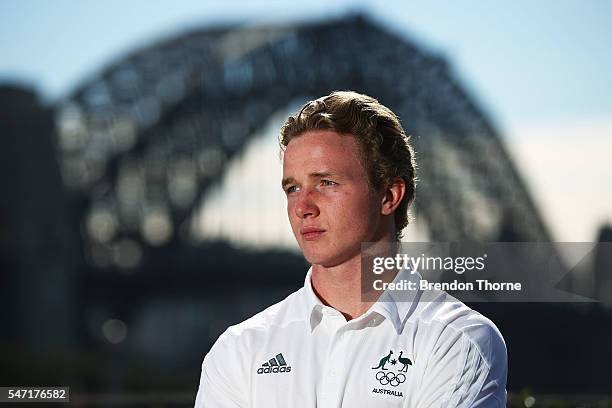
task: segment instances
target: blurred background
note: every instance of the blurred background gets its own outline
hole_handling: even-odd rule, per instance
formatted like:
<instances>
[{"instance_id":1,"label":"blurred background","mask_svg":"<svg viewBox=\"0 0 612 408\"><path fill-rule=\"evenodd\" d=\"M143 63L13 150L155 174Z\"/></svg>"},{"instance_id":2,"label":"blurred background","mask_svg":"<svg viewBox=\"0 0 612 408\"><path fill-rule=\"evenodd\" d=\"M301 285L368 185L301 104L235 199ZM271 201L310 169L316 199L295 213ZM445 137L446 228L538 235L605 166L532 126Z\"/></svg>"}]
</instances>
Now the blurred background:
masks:
<instances>
[{"instance_id":1,"label":"blurred background","mask_svg":"<svg viewBox=\"0 0 612 408\"><path fill-rule=\"evenodd\" d=\"M612 84L612 5L606 1L428 2L315 0L290 6L278 1L43 2L6 0L0 3L0 181L0 386L71 386L74 406L191 406L196 395L202 358L221 332L301 287L307 267L293 240L286 217L277 136L281 121L304 102L338 89L351 89L372 95L396 112L415 143L420 170L413 222L405 231L406 241L526 241L601 242L612 241ZM506 339L509 356L509 406L612 406L612 308L604 302L471 304L497 324ZM612 258L596 252L587 268L568 282L575 291L595 299L610 287Z\"/></svg>"}]
</instances>

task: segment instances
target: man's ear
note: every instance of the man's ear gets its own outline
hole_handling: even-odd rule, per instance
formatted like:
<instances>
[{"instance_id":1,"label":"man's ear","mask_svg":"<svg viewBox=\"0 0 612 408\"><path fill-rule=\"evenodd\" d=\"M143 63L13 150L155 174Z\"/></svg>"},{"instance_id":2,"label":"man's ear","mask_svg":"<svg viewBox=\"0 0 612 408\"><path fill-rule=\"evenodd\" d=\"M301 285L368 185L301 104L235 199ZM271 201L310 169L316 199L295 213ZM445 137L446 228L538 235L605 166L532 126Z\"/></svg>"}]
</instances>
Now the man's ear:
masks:
<instances>
[{"instance_id":1,"label":"man's ear","mask_svg":"<svg viewBox=\"0 0 612 408\"><path fill-rule=\"evenodd\" d=\"M384 215L389 215L393 213L399 205L404 197L406 190L406 183L404 179L400 177L397 177L390 182L385 189L382 201L381 212Z\"/></svg>"}]
</instances>

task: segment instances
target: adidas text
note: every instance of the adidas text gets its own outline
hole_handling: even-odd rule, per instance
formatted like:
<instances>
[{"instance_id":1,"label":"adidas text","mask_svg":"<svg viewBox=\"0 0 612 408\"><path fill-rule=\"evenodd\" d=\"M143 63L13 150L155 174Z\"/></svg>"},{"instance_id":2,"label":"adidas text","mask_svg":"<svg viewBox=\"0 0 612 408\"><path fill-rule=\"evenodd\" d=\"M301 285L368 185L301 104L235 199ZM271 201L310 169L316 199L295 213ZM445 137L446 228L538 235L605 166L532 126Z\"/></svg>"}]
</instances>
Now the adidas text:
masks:
<instances>
[{"instance_id":1,"label":"adidas text","mask_svg":"<svg viewBox=\"0 0 612 408\"><path fill-rule=\"evenodd\" d=\"M257 370L257 374L274 373L279 373L288 372L292 371L290 366L284 367L285 366L281 367L266 367L264 368L262 367Z\"/></svg>"}]
</instances>

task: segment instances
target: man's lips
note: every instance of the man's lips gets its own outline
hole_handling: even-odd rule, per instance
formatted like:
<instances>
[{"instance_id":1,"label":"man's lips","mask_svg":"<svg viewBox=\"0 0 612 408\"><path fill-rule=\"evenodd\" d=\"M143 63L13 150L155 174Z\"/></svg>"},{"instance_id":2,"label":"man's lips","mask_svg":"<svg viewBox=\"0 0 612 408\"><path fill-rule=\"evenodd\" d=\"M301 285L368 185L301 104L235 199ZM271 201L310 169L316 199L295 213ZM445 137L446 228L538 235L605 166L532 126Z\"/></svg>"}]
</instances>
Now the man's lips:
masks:
<instances>
[{"instance_id":1,"label":"man's lips","mask_svg":"<svg viewBox=\"0 0 612 408\"><path fill-rule=\"evenodd\" d=\"M308 241L314 240L318 238L324 234L325 230L321 228L315 227L303 227L300 229L300 233L305 240Z\"/></svg>"}]
</instances>

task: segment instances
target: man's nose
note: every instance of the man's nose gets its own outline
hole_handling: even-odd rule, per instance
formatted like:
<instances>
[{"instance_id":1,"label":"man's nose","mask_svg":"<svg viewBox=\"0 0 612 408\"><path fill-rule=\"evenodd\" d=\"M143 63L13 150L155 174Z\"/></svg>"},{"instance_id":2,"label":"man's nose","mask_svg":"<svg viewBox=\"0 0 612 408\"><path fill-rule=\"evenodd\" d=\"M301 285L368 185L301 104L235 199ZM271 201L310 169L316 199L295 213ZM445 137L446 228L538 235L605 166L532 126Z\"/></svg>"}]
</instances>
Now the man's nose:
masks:
<instances>
[{"instance_id":1,"label":"man's nose","mask_svg":"<svg viewBox=\"0 0 612 408\"><path fill-rule=\"evenodd\" d=\"M314 217L318 216L320 212L318 207L316 203L316 196L317 192L312 190L302 190L298 198L298 201L295 206L295 211L296 215L300 218Z\"/></svg>"}]
</instances>

